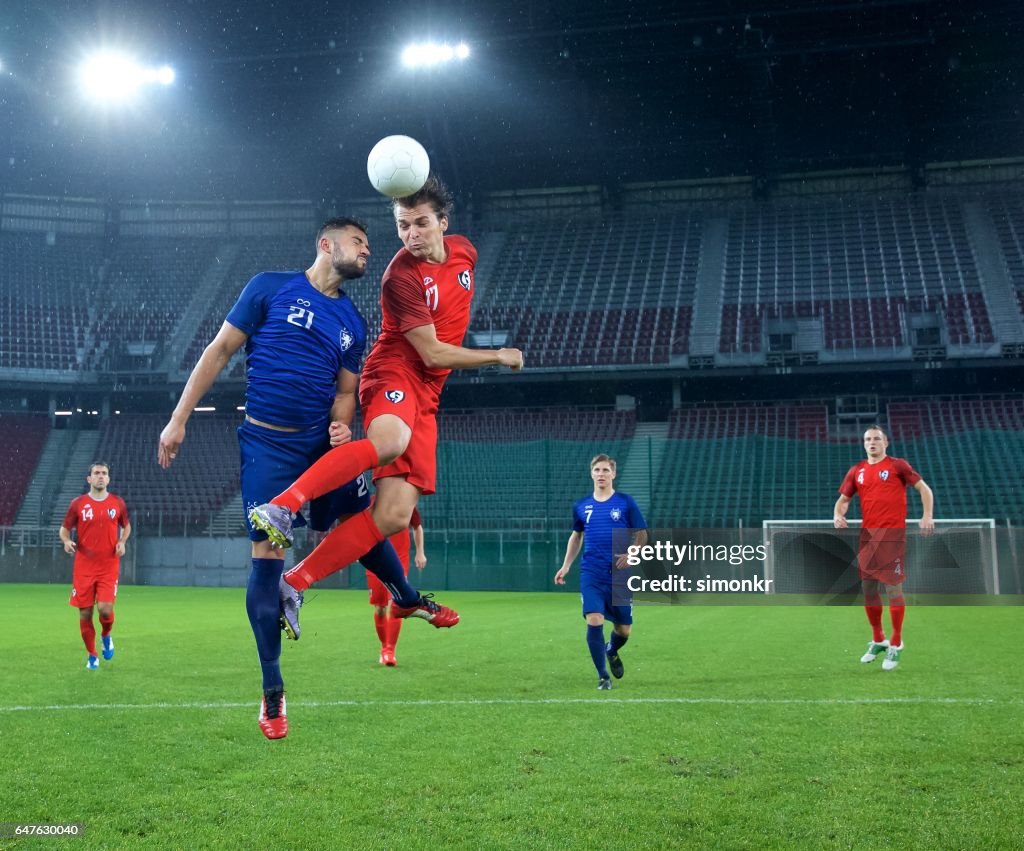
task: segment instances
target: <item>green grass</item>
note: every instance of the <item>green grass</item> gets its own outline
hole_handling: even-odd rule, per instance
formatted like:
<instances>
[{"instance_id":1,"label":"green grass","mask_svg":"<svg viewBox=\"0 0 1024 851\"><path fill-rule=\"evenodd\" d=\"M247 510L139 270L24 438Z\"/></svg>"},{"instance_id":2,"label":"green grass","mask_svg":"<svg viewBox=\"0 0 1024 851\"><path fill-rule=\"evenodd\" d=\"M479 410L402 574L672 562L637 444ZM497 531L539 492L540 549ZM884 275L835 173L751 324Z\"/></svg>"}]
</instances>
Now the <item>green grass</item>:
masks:
<instances>
[{"instance_id":1,"label":"green grass","mask_svg":"<svg viewBox=\"0 0 1024 851\"><path fill-rule=\"evenodd\" d=\"M1018 848L1024 831L1024 672L1024 608L919 607L908 610L903 663L895 673L857 662L868 638L862 610L856 607L637 607L635 635L623 652L627 676L609 693L596 691L575 594L443 594L464 616L457 628L440 632L421 622L406 624L398 650L399 668L381 669L369 607L362 592L314 591L305 610L303 639L284 648L291 731L287 739L268 743L256 728L260 676L240 590L122 587L117 606L116 659L89 673L66 589L58 586L2 585L0 591L12 618L0 700L0 744L4 777L0 821L85 822L86 840L8 840L7 847L467 848Z\"/></svg>"}]
</instances>

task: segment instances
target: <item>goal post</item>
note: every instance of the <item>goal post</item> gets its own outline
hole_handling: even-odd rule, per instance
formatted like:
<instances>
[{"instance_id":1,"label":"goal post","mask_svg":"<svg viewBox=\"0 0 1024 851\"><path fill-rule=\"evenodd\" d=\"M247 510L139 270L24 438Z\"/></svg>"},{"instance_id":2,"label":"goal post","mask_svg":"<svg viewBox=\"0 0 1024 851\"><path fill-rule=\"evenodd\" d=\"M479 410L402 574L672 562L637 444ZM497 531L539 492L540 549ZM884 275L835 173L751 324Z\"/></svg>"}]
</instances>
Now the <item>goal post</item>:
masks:
<instances>
[{"instance_id":1,"label":"goal post","mask_svg":"<svg viewBox=\"0 0 1024 851\"><path fill-rule=\"evenodd\" d=\"M953 518L935 520L935 529L930 535L918 531L919 519L908 519L905 556L906 574L904 589L911 594L999 595L1000 591L996 521L992 518ZM856 593L859 589L857 557L861 520L848 520L849 529L835 529L831 519L771 519L762 522L763 542L766 548L765 577L772 580L773 593L812 593L839 594Z\"/></svg>"}]
</instances>

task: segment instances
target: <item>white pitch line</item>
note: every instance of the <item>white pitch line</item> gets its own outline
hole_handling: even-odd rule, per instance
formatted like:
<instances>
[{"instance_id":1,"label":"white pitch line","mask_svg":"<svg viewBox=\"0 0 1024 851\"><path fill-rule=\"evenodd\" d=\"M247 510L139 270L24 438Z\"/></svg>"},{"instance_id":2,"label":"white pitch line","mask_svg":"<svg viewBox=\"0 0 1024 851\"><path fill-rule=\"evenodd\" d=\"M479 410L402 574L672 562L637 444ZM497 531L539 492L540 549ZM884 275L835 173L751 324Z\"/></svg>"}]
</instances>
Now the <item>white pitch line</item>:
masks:
<instances>
[{"instance_id":1,"label":"white pitch line","mask_svg":"<svg viewBox=\"0 0 1024 851\"><path fill-rule=\"evenodd\" d=\"M596 697L590 698L426 700L382 700L290 701L293 708L444 706L537 705L551 706L588 704L666 705L781 706L795 705L816 706L896 705L1023 705L1024 701L975 698L931 698L927 697L823 699L797 698L725 698L703 697L623 698ZM0 713L58 711L194 709L226 709L251 708L255 701L243 702L174 703L164 702L141 704L116 703L108 704L68 704L0 706Z\"/></svg>"}]
</instances>

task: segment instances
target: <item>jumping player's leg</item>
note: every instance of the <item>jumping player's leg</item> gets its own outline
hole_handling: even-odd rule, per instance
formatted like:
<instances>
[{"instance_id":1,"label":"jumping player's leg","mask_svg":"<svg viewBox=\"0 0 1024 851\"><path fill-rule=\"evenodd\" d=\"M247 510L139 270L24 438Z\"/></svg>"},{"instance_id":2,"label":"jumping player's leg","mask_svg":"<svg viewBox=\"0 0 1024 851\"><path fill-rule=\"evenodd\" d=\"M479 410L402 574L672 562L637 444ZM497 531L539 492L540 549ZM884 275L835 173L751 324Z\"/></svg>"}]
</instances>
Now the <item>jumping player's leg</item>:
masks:
<instances>
[{"instance_id":1,"label":"jumping player's leg","mask_svg":"<svg viewBox=\"0 0 1024 851\"><path fill-rule=\"evenodd\" d=\"M888 604L892 627L890 637L890 645L897 646L902 646L902 630L905 613L905 599L902 588L902 584L883 584Z\"/></svg>"},{"instance_id":2,"label":"jumping player's leg","mask_svg":"<svg viewBox=\"0 0 1024 851\"><path fill-rule=\"evenodd\" d=\"M368 429L366 438L335 447L322 456L289 487L271 500L271 504L282 506L296 513L303 503L343 485L366 470L391 463L404 452L412 436L412 429L398 416L385 414L375 418ZM362 554L355 552L350 561Z\"/></svg>"},{"instance_id":3,"label":"jumping player's leg","mask_svg":"<svg viewBox=\"0 0 1024 851\"><path fill-rule=\"evenodd\" d=\"M381 529L374 520L382 498L380 492L373 508L352 516L332 530L310 555L285 575L285 580L297 590L302 591L367 554L385 540L387 536L401 530L403 521L399 518ZM404 451L413 432L397 415L386 414L374 417L368 428L368 435L379 436L382 442L392 441ZM387 585L389 579L401 586L401 582L387 570L388 577L380 577ZM404 582L400 563L395 559L399 574ZM352 444L347 444L330 451L324 458L336 451ZM404 521L407 526L411 513L411 507ZM397 516L396 512L388 511L387 517ZM403 602L408 602L408 595L404 595Z\"/></svg>"}]
</instances>

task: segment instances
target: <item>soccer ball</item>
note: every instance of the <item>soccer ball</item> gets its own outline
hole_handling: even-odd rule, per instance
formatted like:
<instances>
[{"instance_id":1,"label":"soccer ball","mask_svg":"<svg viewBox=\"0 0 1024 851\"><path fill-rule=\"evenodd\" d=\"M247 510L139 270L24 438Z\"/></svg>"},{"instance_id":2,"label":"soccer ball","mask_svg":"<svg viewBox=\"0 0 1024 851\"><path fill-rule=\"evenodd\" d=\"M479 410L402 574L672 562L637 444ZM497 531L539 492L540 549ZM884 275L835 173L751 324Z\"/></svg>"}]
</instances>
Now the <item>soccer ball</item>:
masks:
<instances>
[{"instance_id":1,"label":"soccer ball","mask_svg":"<svg viewBox=\"0 0 1024 851\"><path fill-rule=\"evenodd\" d=\"M430 167L429 158L424 148L415 140L405 135L393 135L381 139L373 148L368 156L367 171L372 186L379 192L388 197L397 198L412 195L422 187L427 179Z\"/></svg>"}]
</instances>

